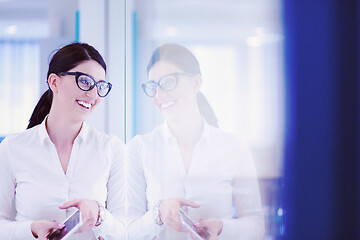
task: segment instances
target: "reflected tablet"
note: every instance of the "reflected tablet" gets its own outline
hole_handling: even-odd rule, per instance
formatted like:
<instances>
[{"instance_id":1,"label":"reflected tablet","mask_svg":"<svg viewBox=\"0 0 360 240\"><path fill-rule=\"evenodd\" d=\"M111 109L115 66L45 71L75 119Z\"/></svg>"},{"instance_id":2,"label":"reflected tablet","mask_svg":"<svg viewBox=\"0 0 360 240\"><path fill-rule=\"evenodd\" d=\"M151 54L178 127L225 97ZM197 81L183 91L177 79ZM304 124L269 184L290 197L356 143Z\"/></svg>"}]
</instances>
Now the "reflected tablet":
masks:
<instances>
[{"instance_id":1,"label":"reflected tablet","mask_svg":"<svg viewBox=\"0 0 360 240\"><path fill-rule=\"evenodd\" d=\"M65 225L64 228L56 230L55 230L47 236L49 240L65 240L80 227L82 223L80 210L77 209L73 214L66 219L63 223Z\"/></svg>"},{"instance_id":2,"label":"reflected tablet","mask_svg":"<svg viewBox=\"0 0 360 240\"><path fill-rule=\"evenodd\" d=\"M181 210L180 211L180 218L183 226L198 240L205 240L208 238L203 238L196 232L196 228L193 221ZM208 235L207 231L206 234L207 235Z\"/></svg>"}]
</instances>

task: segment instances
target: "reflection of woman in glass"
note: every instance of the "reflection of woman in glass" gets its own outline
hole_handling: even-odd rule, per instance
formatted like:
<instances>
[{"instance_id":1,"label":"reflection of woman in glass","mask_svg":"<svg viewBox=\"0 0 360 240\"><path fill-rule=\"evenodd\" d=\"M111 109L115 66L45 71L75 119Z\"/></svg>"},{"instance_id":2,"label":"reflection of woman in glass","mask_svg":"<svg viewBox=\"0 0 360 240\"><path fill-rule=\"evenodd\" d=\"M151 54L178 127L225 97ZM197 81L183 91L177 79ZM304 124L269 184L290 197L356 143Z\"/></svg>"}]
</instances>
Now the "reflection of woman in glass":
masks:
<instances>
[{"instance_id":1,"label":"reflection of woman in glass","mask_svg":"<svg viewBox=\"0 0 360 240\"><path fill-rule=\"evenodd\" d=\"M117 218L124 214L120 204L123 202L123 167L124 145L117 137L111 137L97 131L89 126L85 122L94 109L109 92L112 85L105 80L106 64L98 51L88 44L80 43L74 43L66 46L57 51L50 62L47 77L48 89L41 98L32 115L28 128L25 132L7 137L0 145L0 239L20 240L37 238L43 240L54 229L59 229L64 226L58 223L64 221L73 211L72 207L80 208L83 224L78 231L82 233L75 234L72 239L102 239L125 232ZM11 213L13 207L16 211L14 219ZM118 227L114 227L115 222Z\"/></svg>"},{"instance_id":2,"label":"reflection of woman in glass","mask_svg":"<svg viewBox=\"0 0 360 240\"><path fill-rule=\"evenodd\" d=\"M187 212L188 216L195 221L196 229L202 236L205 231L211 234L209 239L262 239L264 231L264 222L255 169L249 149L245 144L232 134L226 133L210 125L204 120L197 103L197 97L202 81L199 65L194 55L187 49L181 46L172 44L166 44L156 49L148 65L148 82L142 85L143 89L147 95L153 98L153 102L165 119L165 123L144 136L136 136L128 145L129 166L128 213L130 223L129 232L130 239L187 239L185 230L181 223L179 213L180 209Z\"/></svg>"}]
</instances>

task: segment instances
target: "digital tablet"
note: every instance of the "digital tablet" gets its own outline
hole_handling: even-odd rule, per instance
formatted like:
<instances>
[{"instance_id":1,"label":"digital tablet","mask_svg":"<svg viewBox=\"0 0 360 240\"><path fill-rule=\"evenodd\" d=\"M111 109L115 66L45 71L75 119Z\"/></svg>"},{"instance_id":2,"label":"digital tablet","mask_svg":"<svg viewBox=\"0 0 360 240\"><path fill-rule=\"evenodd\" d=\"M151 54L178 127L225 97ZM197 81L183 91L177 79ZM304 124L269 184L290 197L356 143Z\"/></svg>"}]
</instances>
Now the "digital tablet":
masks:
<instances>
[{"instance_id":1,"label":"digital tablet","mask_svg":"<svg viewBox=\"0 0 360 240\"><path fill-rule=\"evenodd\" d=\"M180 211L180 218L183 226L198 240L205 240L208 238L202 238L196 230L196 228L193 221L181 210ZM206 232L205 233L207 236L210 235Z\"/></svg>"},{"instance_id":2,"label":"digital tablet","mask_svg":"<svg viewBox=\"0 0 360 240\"><path fill-rule=\"evenodd\" d=\"M51 240L66 240L72 234L80 227L82 223L81 214L79 209L77 209L74 213L69 216L63 223L65 226L61 229L57 229L52 232L48 235L48 239Z\"/></svg>"}]
</instances>

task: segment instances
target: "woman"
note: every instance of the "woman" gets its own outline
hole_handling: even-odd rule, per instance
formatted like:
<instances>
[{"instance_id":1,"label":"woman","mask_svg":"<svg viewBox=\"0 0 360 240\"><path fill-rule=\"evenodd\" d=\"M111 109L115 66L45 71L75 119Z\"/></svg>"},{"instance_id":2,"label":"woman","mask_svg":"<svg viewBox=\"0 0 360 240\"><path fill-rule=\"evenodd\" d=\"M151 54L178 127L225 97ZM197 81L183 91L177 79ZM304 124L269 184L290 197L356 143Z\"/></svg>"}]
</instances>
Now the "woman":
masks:
<instances>
[{"instance_id":1,"label":"woman","mask_svg":"<svg viewBox=\"0 0 360 240\"><path fill-rule=\"evenodd\" d=\"M106 64L97 50L88 44L82 43L72 43L58 50L50 62L47 77L47 81L49 88L40 99L31 117L28 128L25 132L6 137L0 146L0 239L47 239L48 233L64 227L62 223L76 208L80 209L83 223L78 232L69 239L104 239L110 237L121 239L125 231L119 219L124 215L123 200L123 163L124 145L118 138L108 136L98 132L89 126L85 122L95 108L110 91L112 85L105 80ZM15 217L11 213L11 208L15 208Z\"/></svg>"},{"instance_id":2,"label":"woman","mask_svg":"<svg viewBox=\"0 0 360 240\"><path fill-rule=\"evenodd\" d=\"M196 238L187 233L180 220L180 209L186 212L195 222L195 230L205 239L262 239L264 231L264 221L261 205L255 169L249 149L245 144L232 134L226 133L207 123L201 114L197 100L202 81L199 65L194 55L187 49L181 46L173 44L166 44L156 49L151 58L147 68L149 81L141 86L148 96L153 98L153 102L166 121L165 123L144 136L136 136L128 145L129 167L129 190L128 194L129 206L128 213L130 224L129 233L130 239L183 239Z\"/></svg>"}]
</instances>

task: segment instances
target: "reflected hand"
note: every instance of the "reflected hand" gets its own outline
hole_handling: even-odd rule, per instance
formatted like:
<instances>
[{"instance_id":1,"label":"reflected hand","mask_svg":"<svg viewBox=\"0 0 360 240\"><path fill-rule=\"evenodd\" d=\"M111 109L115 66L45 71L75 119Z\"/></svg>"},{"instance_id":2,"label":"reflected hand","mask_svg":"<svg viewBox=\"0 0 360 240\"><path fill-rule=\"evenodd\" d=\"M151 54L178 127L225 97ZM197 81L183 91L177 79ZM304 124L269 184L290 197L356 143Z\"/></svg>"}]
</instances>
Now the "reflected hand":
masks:
<instances>
[{"instance_id":1,"label":"reflected hand","mask_svg":"<svg viewBox=\"0 0 360 240\"><path fill-rule=\"evenodd\" d=\"M223 226L222 220L214 218L210 218L210 219L203 220L201 219L197 222L195 224L196 229L197 227L197 231L202 238L206 240L216 240L218 235L222 232ZM194 239L196 238L191 237Z\"/></svg>"},{"instance_id":2,"label":"reflected hand","mask_svg":"<svg viewBox=\"0 0 360 240\"><path fill-rule=\"evenodd\" d=\"M64 224L56 222L52 222L45 220L40 220L32 222L31 226L31 230L34 237L39 239L40 240L45 240L49 239L47 237L52 230L55 229L62 229L64 226Z\"/></svg>"},{"instance_id":3,"label":"reflected hand","mask_svg":"<svg viewBox=\"0 0 360 240\"><path fill-rule=\"evenodd\" d=\"M91 229L93 227L94 227L96 222L98 218L99 208L96 202L92 200L84 199L74 199L74 200L67 202L60 206L58 207L61 209L66 209L71 207L75 207L79 209L80 210L83 223L77 232L84 232Z\"/></svg>"},{"instance_id":4,"label":"reflected hand","mask_svg":"<svg viewBox=\"0 0 360 240\"><path fill-rule=\"evenodd\" d=\"M175 199L166 199L162 201L159 207L161 219L164 224L168 227L177 231L186 231L183 227L181 223L180 216L180 208L183 206L189 206L195 208L197 208L201 206L189 200L181 198L177 198Z\"/></svg>"}]
</instances>

